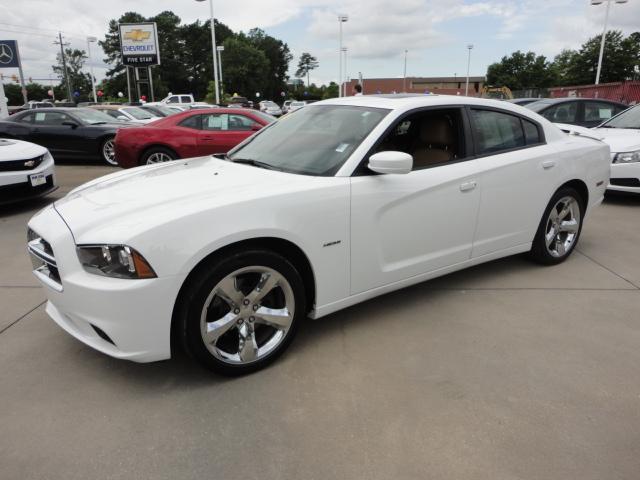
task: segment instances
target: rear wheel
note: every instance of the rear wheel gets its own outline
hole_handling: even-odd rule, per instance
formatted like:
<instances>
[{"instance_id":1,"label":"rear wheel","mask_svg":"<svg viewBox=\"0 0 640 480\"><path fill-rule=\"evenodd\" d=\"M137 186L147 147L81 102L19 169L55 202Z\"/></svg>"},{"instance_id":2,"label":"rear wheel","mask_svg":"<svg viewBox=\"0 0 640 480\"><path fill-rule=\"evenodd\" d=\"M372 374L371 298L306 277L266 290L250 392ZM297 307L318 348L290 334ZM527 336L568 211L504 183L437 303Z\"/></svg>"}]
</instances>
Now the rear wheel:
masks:
<instances>
[{"instance_id":1,"label":"rear wheel","mask_svg":"<svg viewBox=\"0 0 640 480\"><path fill-rule=\"evenodd\" d=\"M567 259L577 244L581 231L584 208L582 198L574 188L564 187L557 191L551 199L541 221L530 252L532 258L539 263L551 265L560 263Z\"/></svg>"},{"instance_id":2,"label":"rear wheel","mask_svg":"<svg viewBox=\"0 0 640 480\"><path fill-rule=\"evenodd\" d=\"M141 165L148 165L165 162L171 161L179 158L177 154L171 150L163 147L153 147L146 151L142 157L141 161Z\"/></svg>"},{"instance_id":3,"label":"rear wheel","mask_svg":"<svg viewBox=\"0 0 640 480\"><path fill-rule=\"evenodd\" d=\"M111 137L104 140L101 145L101 155L103 160L109 164L114 166L118 164L115 158L115 150L114 137Z\"/></svg>"},{"instance_id":4,"label":"rear wheel","mask_svg":"<svg viewBox=\"0 0 640 480\"><path fill-rule=\"evenodd\" d=\"M188 352L207 368L224 375L239 375L249 373L263 368L277 358L290 344L296 332L298 323L305 312L305 297L302 279L293 265L276 253L264 249L231 255L211 263L200 270L190 282L180 302L183 341Z\"/></svg>"}]
</instances>

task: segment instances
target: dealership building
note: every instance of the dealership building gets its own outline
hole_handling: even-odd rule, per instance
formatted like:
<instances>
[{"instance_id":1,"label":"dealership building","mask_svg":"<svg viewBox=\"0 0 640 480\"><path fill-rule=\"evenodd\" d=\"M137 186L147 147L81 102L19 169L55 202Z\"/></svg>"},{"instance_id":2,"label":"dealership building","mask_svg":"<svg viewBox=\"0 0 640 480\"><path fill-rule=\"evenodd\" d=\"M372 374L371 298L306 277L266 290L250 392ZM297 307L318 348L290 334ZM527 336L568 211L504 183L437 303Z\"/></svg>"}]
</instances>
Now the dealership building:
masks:
<instances>
[{"instance_id":1,"label":"dealership building","mask_svg":"<svg viewBox=\"0 0 640 480\"><path fill-rule=\"evenodd\" d=\"M362 78L363 94L405 93L435 93L455 95L458 94L464 95L465 91L466 77L455 76L451 77L404 77L396 78ZM469 96L478 96L485 82L485 77L481 76L469 77ZM346 89L347 95L352 95L353 87L359 82L358 79L353 79L346 83Z\"/></svg>"}]
</instances>

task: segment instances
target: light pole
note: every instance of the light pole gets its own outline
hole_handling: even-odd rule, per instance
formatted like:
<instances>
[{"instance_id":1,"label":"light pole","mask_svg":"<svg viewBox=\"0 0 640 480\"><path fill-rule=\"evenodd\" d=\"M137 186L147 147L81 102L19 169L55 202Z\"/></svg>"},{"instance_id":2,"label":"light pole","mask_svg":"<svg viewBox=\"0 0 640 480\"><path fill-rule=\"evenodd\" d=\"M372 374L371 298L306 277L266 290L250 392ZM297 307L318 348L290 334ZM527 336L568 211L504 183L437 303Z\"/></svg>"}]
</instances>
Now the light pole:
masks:
<instances>
[{"instance_id":1,"label":"light pole","mask_svg":"<svg viewBox=\"0 0 640 480\"><path fill-rule=\"evenodd\" d=\"M607 29L610 8L612 0L591 0L591 5L599 5L605 2L607 3L605 17L604 26L601 41L597 70L595 82L595 86L599 84L599 82L603 57L605 41ZM615 0L615 3L621 4L625 3L629 0Z\"/></svg>"},{"instance_id":2,"label":"light pole","mask_svg":"<svg viewBox=\"0 0 640 480\"><path fill-rule=\"evenodd\" d=\"M223 80L222 71L221 52L224 51L224 46L217 46L218 61L219 73L219 77L221 86L222 88ZM221 91L223 91L224 93L224 91L221 87Z\"/></svg>"},{"instance_id":3,"label":"light pole","mask_svg":"<svg viewBox=\"0 0 640 480\"><path fill-rule=\"evenodd\" d=\"M342 97L342 85L343 84L342 69L342 24L348 21L348 15L338 15L339 29L339 75L338 79L339 91L339 97Z\"/></svg>"},{"instance_id":4,"label":"light pole","mask_svg":"<svg viewBox=\"0 0 640 480\"><path fill-rule=\"evenodd\" d=\"M347 96L347 90L346 79L348 78L347 67L347 54L348 48L343 46L341 50L344 57L344 78L345 76L344 88L341 84L342 96Z\"/></svg>"},{"instance_id":5,"label":"light pole","mask_svg":"<svg viewBox=\"0 0 640 480\"><path fill-rule=\"evenodd\" d=\"M88 59L90 67L90 72L92 88L94 102L97 103L97 98L94 78L93 67L91 55L90 44L96 42L97 38L92 36L88 36L87 39L88 55Z\"/></svg>"},{"instance_id":6,"label":"light pole","mask_svg":"<svg viewBox=\"0 0 640 480\"><path fill-rule=\"evenodd\" d=\"M209 0L210 8L210 23L212 43L213 71L214 70L215 96L216 104L220 105L219 86L217 56L216 54L217 50L215 36L214 16L213 5L213 0ZM203 2L207 0L195 0L198 2Z\"/></svg>"},{"instance_id":7,"label":"light pole","mask_svg":"<svg viewBox=\"0 0 640 480\"><path fill-rule=\"evenodd\" d=\"M474 48L473 44L469 44L467 45L468 53L468 59L467 72L466 81L465 92L465 96L468 96L469 81L470 63L471 50Z\"/></svg>"},{"instance_id":8,"label":"light pole","mask_svg":"<svg viewBox=\"0 0 640 480\"><path fill-rule=\"evenodd\" d=\"M405 53L404 58L404 64L403 83L403 93L406 93L406 80L407 60L407 55L408 51L406 48L404 52Z\"/></svg>"}]
</instances>

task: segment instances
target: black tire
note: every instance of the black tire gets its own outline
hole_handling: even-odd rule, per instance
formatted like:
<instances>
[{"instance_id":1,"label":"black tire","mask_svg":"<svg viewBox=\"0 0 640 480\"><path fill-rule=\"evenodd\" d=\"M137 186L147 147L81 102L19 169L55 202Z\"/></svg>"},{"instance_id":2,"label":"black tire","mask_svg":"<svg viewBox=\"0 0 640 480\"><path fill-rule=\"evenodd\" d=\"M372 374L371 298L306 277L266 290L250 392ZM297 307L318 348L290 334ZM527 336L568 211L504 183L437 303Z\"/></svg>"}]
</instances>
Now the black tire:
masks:
<instances>
[{"instance_id":1,"label":"black tire","mask_svg":"<svg viewBox=\"0 0 640 480\"><path fill-rule=\"evenodd\" d=\"M582 228L585 209L585 202L581 195L574 189L570 187L562 187L553 195L543 215L538 228L529 254L532 259L538 263L545 265L555 265L561 263L567 259L575 248L578 242ZM577 207L576 212L579 212L579 220L576 233L568 248L564 248L565 243L561 242L563 246L561 255L556 250L554 255L554 247L547 247L546 235L553 230L552 210L556 209L556 214L558 211L558 202L567 198L573 199ZM552 241L552 245L557 245Z\"/></svg>"},{"instance_id":2,"label":"black tire","mask_svg":"<svg viewBox=\"0 0 640 480\"><path fill-rule=\"evenodd\" d=\"M140 160L140 165L145 165L159 163L174 160L180 157L173 151L165 147L157 146L156 147L152 147L146 151L145 151ZM157 158L157 160L153 159Z\"/></svg>"},{"instance_id":3,"label":"black tire","mask_svg":"<svg viewBox=\"0 0 640 480\"><path fill-rule=\"evenodd\" d=\"M222 257L214 258L199 267L184 286L177 305L175 321L178 321L178 334L187 353L205 367L219 374L227 376L236 376L250 373L264 368L281 355L291 343L297 331L298 325L306 313L305 291L301 276L292 264L280 255L268 250L235 251ZM211 302L208 310L213 307L216 297L211 301L210 297L219 282L241 269L256 266L273 270L284 278L290 287L289 294L295 300L291 324L275 346L263 356L246 363L234 364L217 357L209 348L217 349L217 345L224 336L228 334L227 344L232 343L240 338L240 327L237 323L223 334L208 347L203 339L201 315L208 300ZM258 345L259 328L273 328L259 325L257 319L254 325L256 345ZM248 292L240 288L242 296L248 296L255 291L251 285ZM219 301L230 314L233 307ZM225 314L212 314L214 320ZM237 355L240 355L241 346L237 346ZM274 294L281 293L276 291L279 287L274 287ZM269 293L262 301L268 301ZM242 317L245 313L240 313L236 318ZM260 316L259 309L255 315ZM247 322L244 327L250 327ZM266 339L263 346L268 344Z\"/></svg>"},{"instance_id":4,"label":"black tire","mask_svg":"<svg viewBox=\"0 0 640 480\"><path fill-rule=\"evenodd\" d=\"M109 165L114 166L118 165L115 155L114 147L115 149L114 140L115 137L111 136L111 137L104 138L100 144L100 150L99 152L101 159Z\"/></svg>"}]
</instances>

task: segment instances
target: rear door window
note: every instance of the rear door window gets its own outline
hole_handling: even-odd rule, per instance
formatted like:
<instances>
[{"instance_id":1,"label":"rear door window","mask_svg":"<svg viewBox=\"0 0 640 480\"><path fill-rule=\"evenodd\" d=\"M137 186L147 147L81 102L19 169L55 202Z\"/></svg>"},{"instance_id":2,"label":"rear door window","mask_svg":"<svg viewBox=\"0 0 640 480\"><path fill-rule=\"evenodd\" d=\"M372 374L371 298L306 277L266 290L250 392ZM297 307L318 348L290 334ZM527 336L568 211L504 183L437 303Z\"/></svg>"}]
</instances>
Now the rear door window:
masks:
<instances>
[{"instance_id":1,"label":"rear door window","mask_svg":"<svg viewBox=\"0 0 640 480\"><path fill-rule=\"evenodd\" d=\"M184 103L191 103L191 97L187 96L181 96L181 102Z\"/></svg>"},{"instance_id":2,"label":"rear door window","mask_svg":"<svg viewBox=\"0 0 640 480\"><path fill-rule=\"evenodd\" d=\"M555 123L567 123L571 124L577 122L578 102L574 101L565 102L551 107L539 113L548 120Z\"/></svg>"},{"instance_id":3,"label":"rear door window","mask_svg":"<svg viewBox=\"0 0 640 480\"><path fill-rule=\"evenodd\" d=\"M471 109L471 116L474 127L477 154L483 155L496 153L502 151L524 147L526 144L525 137L520 117L505 113L489 110Z\"/></svg>"}]
</instances>

